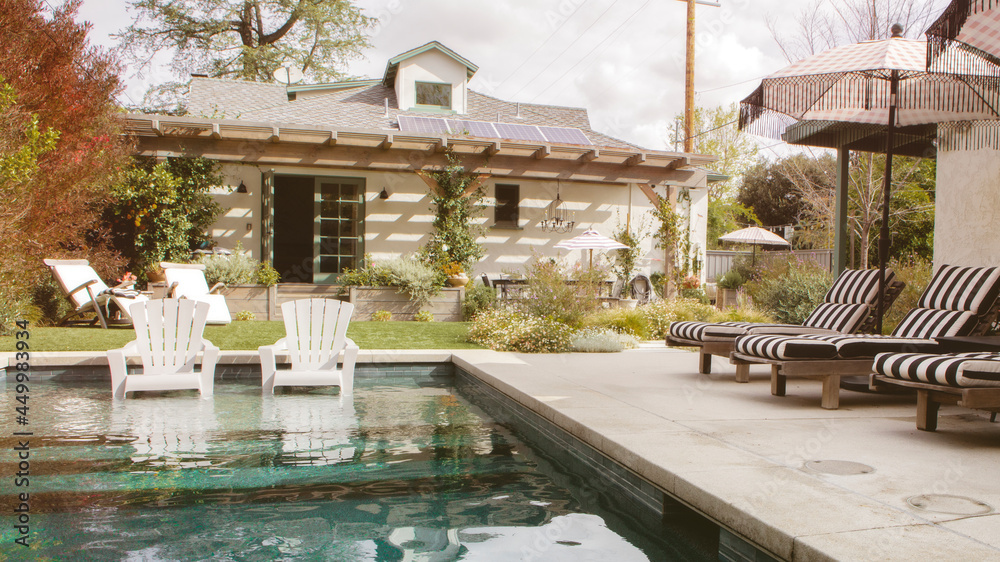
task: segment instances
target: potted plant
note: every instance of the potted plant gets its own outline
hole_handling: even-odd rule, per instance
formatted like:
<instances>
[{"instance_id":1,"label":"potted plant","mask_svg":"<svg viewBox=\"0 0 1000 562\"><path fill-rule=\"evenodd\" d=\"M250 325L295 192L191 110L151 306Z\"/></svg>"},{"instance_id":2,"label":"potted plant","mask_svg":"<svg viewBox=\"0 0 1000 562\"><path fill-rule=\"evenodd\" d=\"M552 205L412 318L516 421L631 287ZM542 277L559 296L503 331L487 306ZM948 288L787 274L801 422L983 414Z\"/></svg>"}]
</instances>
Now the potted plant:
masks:
<instances>
[{"instance_id":1,"label":"potted plant","mask_svg":"<svg viewBox=\"0 0 1000 562\"><path fill-rule=\"evenodd\" d=\"M737 291L745 282L744 277L735 269L729 271L720 277L717 282L717 297L716 306L721 309L738 306Z\"/></svg>"},{"instance_id":2,"label":"potted plant","mask_svg":"<svg viewBox=\"0 0 1000 562\"><path fill-rule=\"evenodd\" d=\"M448 282L451 287L462 287L468 284L469 279L461 267L461 265L456 262L450 262L443 267L443 270L448 279Z\"/></svg>"}]
</instances>

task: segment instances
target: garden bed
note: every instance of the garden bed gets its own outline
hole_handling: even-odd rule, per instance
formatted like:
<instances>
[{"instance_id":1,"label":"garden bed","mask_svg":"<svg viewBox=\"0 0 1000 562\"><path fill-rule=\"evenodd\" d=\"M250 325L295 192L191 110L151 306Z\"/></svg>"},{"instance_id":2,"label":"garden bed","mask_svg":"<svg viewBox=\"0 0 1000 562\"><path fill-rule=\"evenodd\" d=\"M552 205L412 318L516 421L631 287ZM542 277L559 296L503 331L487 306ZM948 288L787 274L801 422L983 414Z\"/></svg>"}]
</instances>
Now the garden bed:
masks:
<instances>
[{"instance_id":1,"label":"garden bed","mask_svg":"<svg viewBox=\"0 0 1000 562\"><path fill-rule=\"evenodd\" d=\"M409 321L421 310L428 311L434 316L434 320L449 322L462 321L462 305L465 291L464 287L442 289L440 293L432 297L429 303L423 307L411 300L408 294L399 292L397 287L359 287L351 286L346 299L355 305L354 319L361 321L371 320L374 313L381 310L389 311L392 315L392 320Z\"/></svg>"}]
</instances>

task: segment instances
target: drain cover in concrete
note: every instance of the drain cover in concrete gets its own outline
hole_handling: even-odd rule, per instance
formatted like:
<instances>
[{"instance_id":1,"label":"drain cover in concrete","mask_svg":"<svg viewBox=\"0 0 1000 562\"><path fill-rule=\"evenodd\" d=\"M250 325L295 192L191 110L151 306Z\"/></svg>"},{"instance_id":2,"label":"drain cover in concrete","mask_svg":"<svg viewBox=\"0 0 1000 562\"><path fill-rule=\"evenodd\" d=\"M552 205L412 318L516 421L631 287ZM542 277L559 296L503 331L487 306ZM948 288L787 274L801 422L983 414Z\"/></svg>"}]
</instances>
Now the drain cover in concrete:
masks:
<instances>
[{"instance_id":1,"label":"drain cover in concrete","mask_svg":"<svg viewBox=\"0 0 1000 562\"><path fill-rule=\"evenodd\" d=\"M860 463L848 461L836 460L814 460L805 463L805 467L815 472L837 475L854 475L871 473L875 471L874 467Z\"/></svg>"},{"instance_id":2,"label":"drain cover in concrete","mask_svg":"<svg viewBox=\"0 0 1000 562\"><path fill-rule=\"evenodd\" d=\"M993 507L983 502L968 497L942 494L924 494L907 498L907 503L913 507L927 511L958 515L981 515L993 512Z\"/></svg>"}]
</instances>

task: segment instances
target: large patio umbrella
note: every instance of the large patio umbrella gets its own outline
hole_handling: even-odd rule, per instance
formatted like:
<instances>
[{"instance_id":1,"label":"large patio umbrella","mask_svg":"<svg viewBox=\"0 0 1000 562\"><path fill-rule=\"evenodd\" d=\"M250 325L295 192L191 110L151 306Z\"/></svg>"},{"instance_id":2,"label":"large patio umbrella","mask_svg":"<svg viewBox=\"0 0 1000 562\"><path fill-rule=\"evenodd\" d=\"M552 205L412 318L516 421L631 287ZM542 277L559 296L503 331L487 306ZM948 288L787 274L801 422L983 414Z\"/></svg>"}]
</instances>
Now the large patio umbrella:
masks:
<instances>
[{"instance_id":1,"label":"large patio umbrella","mask_svg":"<svg viewBox=\"0 0 1000 562\"><path fill-rule=\"evenodd\" d=\"M952 63L950 73L928 72L926 64L926 41L903 39L901 25L893 25L893 38L840 46L796 62L764 79L759 87L741 102L739 125L741 130L778 137L791 125L799 121L851 123L863 128L875 125L887 126L885 137L886 164L883 186L884 196L879 244L880 290L884 291L889 237L889 207L893 153L897 143L894 135L897 128L950 121L1000 119L1000 79L977 73L975 63L961 64L961 58L971 59L973 55L958 53ZM884 310L880 299L878 314L879 330Z\"/></svg>"},{"instance_id":2,"label":"large patio umbrella","mask_svg":"<svg viewBox=\"0 0 1000 562\"><path fill-rule=\"evenodd\" d=\"M593 250L597 249L602 250L627 249L628 246L600 234L591 228L581 234L571 239L565 240L554 245L555 248L574 250L578 249L583 250L590 250L590 266L592 269L593 255Z\"/></svg>"},{"instance_id":3,"label":"large patio umbrella","mask_svg":"<svg viewBox=\"0 0 1000 562\"><path fill-rule=\"evenodd\" d=\"M967 58L962 53L972 53L982 62L976 69L982 73L1000 72L1000 2L993 0L952 0L951 4L944 10L942 14L925 32L928 39L927 67L945 71L956 63L960 66L968 64Z\"/></svg>"},{"instance_id":4,"label":"large patio umbrella","mask_svg":"<svg viewBox=\"0 0 1000 562\"><path fill-rule=\"evenodd\" d=\"M755 263L756 251L756 246L791 246L790 242L779 236L765 229L756 226L752 226L731 232L719 237L719 240L725 242L747 244L753 245L753 263Z\"/></svg>"}]
</instances>

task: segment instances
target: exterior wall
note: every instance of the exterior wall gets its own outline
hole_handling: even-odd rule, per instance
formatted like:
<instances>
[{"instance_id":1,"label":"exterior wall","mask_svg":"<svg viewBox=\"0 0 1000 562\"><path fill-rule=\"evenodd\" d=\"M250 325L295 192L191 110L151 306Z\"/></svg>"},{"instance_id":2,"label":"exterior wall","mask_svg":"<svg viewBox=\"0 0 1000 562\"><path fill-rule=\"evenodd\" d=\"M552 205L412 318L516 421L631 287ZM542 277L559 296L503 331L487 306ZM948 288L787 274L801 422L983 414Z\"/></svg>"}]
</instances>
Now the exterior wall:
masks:
<instances>
[{"instance_id":1,"label":"exterior wall","mask_svg":"<svg viewBox=\"0 0 1000 562\"><path fill-rule=\"evenodd\" d=\"M415 106L415 89L414 82L419 81L424 82L447 83L452 85L452 109L461 114L467 113L466 89L467 85L467 68L452 58L436 50L430 50L400 62L395 81L395 89L398 103L400 110L407 110Z\"/></svg>"},{"instance_id":2,"label":"exterior wall","mask_svg":"<svg viewBox=\"0 0 1000 562\"><path fill-rule=\"evenodd\" d=\"M707 270L704 266L706 262L707 234L708 199L708 189L690 189L689 192L691 199L691 216L690 227L692 246L692 254L702 266L699 276L703 284L706 282L706 274Z\"/></svg>"},{"instance_id":3,"label":"exterior wall","mask_svg":"<svg viewBox=\"0 0 1000 562\"><path fill-rule=\"evenodd\" d=\"M589 252L555 249L554 244L593 228L605 236L612 236L619 225L624 225L629 212L631 195L631 222L633 229L641 228L646 235L639 270L646 273L663 271L663 251L653 247L652 232L656 225L648 199L637 186L572 182L563 182L498 178L487 180L487 207L480 222L491 227L494 220L494 187L496 183L520 185L519 228L489 228L480 242L485 246L486 255L471 274L475 276L519 271L537 255L564 259L570 264L587 265ZM276 174L291 174L364 179L366 203L365 252L375 259L383 259L416 252L429 238L433 216L427 185L416 174L277 166L272 168ZM223 169L228 184L235 187L242 180L249 189L248 195L220 190L214 197L227 210L211 230L220 247L232 249L239 241L255 258L260 259L261 168L253 165L226 164ZM566 210L576 222L574 231L562 234L543 232L539 227L558 188ZM698 245L704 259L707 201L706 189L692 189L692 242ZM594 265L608 262L603 252L594 251ZM379 199L383 187L390 195L388 199ZM667 192L663 186L655 189L662 196Z\"/></svg>"},{"instance_id":4,"label":"exterior wall","mask_svg":"<svg viewBox=\"0 0 1000 562\"><path fill-rule=\"evenodd\" d=\"M989 149L970 151L938 151L937 164L934 242L934 265L950 264L974 266L1000 266L1000 240L996 235L996 224L1000 207L1000 190L997 185L997 179L1000 175L1000 151Z\"/></svg>"}]
</instances>

